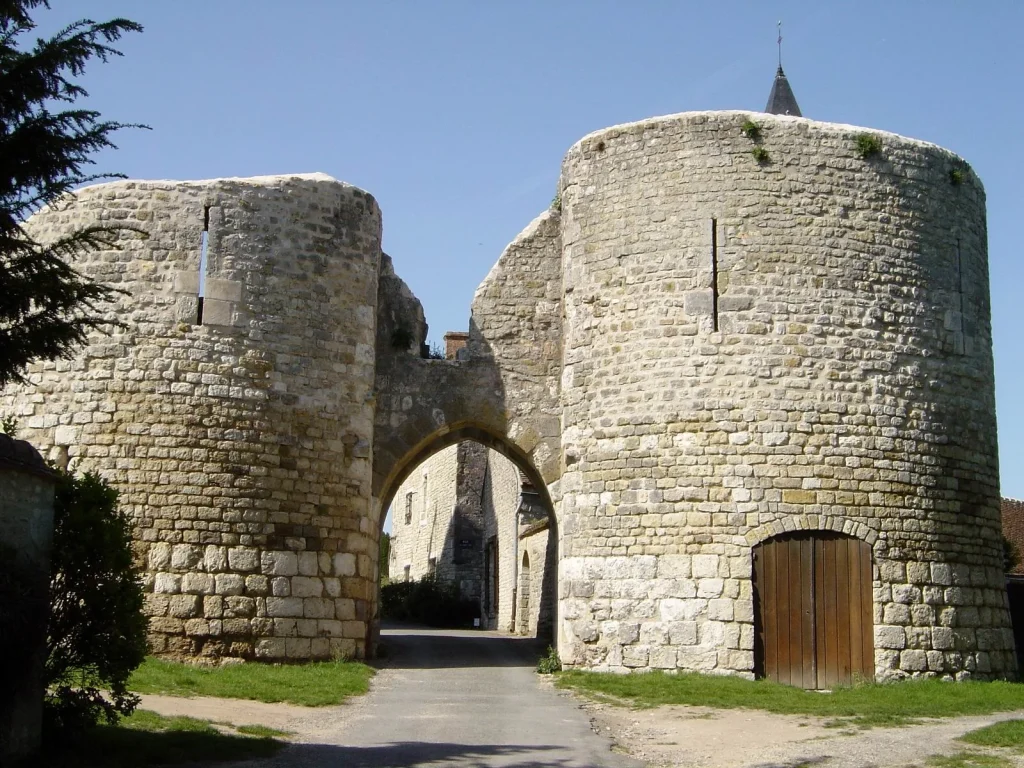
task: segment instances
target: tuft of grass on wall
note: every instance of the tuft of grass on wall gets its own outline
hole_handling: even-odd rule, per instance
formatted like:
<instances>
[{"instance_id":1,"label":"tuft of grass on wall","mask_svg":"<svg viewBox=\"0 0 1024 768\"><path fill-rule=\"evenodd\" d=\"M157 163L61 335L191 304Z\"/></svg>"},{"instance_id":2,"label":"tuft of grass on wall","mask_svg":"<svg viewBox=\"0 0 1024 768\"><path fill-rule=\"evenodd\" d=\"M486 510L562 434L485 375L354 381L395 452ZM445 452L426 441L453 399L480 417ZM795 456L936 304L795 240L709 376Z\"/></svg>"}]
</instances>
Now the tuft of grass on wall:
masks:
<instances>
[{"instance_id":1,"label":"tuft of grass on wall","mask_svg":"<svg viewBox=\"0 0 1024 768\"><path fill-rule=\"evenodd\" d=\"M626 706L649 707L664 705L686 705L728 709L745 708L784 714L798 714L834 719L836 725L852 725L860 727L909 725L921 718L953 717L1024 709L1024 685L1005 682L969 682L953 683L930 679L883 684L869 683L837 688L830 693L809 691L764 680L754 681L728 676L716 676L691 673L666 674L658 671L643 674L623 675L576 671L558 674L555 685L585 694L611 698Z\"/></svg>"},{"instance_id":2,"label":"tuft of grass on wall","mask_svg":"<svg viewBox=\"0 0 1024 768\"><path fill-rule=\"evenodd\" d=\"M248 663L214 667L202 667L152 658L148 658L131 677L128 688L136 693L178 696L205 696L254 700L266 702L282 702L311 707L339 705L349 697L366 693L375 671L367 665L352 661L335 661L288 665Z\"/></svg>"},{"instance_id":3,"label":"tuft of grass on wall","mask_svg":"<svg viewBox=\"0 0 1024 768\"><path fill-rule=\"evenodd\" d=\"M868 133L862 133L857 135L856 140L856 148L858 153L861 158L866 159L880 154L882 147L881 141L878 136Z\"/></svg>"}]
</instances>

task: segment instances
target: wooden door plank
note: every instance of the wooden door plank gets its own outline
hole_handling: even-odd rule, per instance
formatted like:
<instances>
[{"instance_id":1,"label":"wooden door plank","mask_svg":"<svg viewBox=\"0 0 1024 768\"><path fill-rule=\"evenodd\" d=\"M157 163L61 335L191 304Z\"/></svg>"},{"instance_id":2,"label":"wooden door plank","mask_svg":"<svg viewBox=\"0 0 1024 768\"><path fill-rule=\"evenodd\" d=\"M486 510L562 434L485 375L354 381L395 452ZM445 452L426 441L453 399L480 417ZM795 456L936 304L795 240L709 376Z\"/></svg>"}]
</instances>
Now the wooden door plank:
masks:
<instances>
[{"instance_id":1,"label":"wooden door plank","mask_svg":"<svg viewBox=\"0 0 1024 768\"><path fill-rule=\"evenodd\" d=\"M827 646L825 632L824 612L825 608L825 572L824 541L820 538L816 538L814 542L814 579L815 585L814 616L813 621L815 628L815 665L816 671L815 688L824 688L826 675L826 658Z\"/></svg>"},{"instance_id":2,"label":"wooden door plank","mask_svg":"<svg viewBox=\"0 0 1024 768\"><path fill-rule=\"evenodd\" d=\"M814 541L812 537L807 537L801 541L800 553L801 569L801 634L803 641L802 660L803 664L802 675L802 688L815 688L817 684L816 679L814 609Z\"/></svg>"},{"instance_id":3,"label":"wooden door plank","mask_svg":"<svg viewBox=\"0 0 1024 768\"><path fill-rule=\"evenodd\" d=\"M801 541L796 537L791 537L787 543L789 570L789 589L790 601L789 624L791 675L791 685L803 687L803 657L804 649L801 612L802 606L802 559L800 555Z\"/></svg>"},{"instance_id":4,"label":"wooden door plank","mask_svg":"<svg viewBox=\"0 0 1024 768\"><path fill-rule=\"evenodd\" d=\"M851 573L849 558L849 538L836 538L834 542L836 561L836 625L837 649L836 653L837 663L837 683L848 684L852 682L850 641L852 632L850 595Z\"/></svg>"},{"instance_id":5,"label":"wooden door plank","mask_svg":"<svg viewBox=\"0 0 1024 768\"><path fill-rule=\"evenodd\" d=\"M764 559L764 571L765 575L763 597L763 620L765 644L765 678L778 681L779 677L777 650L777 632L775 619L777 606L775 590L776 576L775 549L769 541L763 547L762 552Z\"/></svg>"},{"instance_id":6,"label":"wooden door plank","mask_svg":"<svg viewBox=\"0 0 1024 768\"><path fill-rule=\"evenodd\" d=\"M838 637L837 627L838 623L837 584L836 541L834 537L830 537L824 540L825 606L824 619L825 625L826 653L826 664L825 687L830 688L834 687L839 680Z\"/></svg>"},{"instance_id":7,"label":"wooden door plank","mask_svg":"<svg viewBox=\"0 0 1024 768\"><path fill-rule=\"evenodd\" d=\"M852 677L862 677L863 661L863 649L861 623L863 617L862 608L862 601L864 597L864 587L861 577L862 542L851 538L846 541L848 550L849 570L849 616L850 632L849 636L850 658L850 673Z\"/></svg>"},{"instance_id":8,"label":"wooden door plank","mask_svg":"<svg viewBox=\"0 0 1024 768\"><path fill-rule=\"evenodd\" d=\"M752 597L754 609L754 655L755 677L765 677L764 640L764 622L763 618L764 604L763 587L764 583L763 554L763 546L759 544L752 548L751 554L752 562Z\"/></svg>"},{"instance_id":9,"label":"wooden door plank","mask_svg":"<svg viewBox=\"0 0 1024 768\"><path fill-rule=\"evenodd\" d=\"M773 547L776 552L776 571L777 579L776 586L777 616L777 652L779 667L779 681L786 684L792 684L793 669L791 640L789 631L790 627L791 593L789 572L790 572L787 541L776 541Z\"/></svg>"}]
</instances>

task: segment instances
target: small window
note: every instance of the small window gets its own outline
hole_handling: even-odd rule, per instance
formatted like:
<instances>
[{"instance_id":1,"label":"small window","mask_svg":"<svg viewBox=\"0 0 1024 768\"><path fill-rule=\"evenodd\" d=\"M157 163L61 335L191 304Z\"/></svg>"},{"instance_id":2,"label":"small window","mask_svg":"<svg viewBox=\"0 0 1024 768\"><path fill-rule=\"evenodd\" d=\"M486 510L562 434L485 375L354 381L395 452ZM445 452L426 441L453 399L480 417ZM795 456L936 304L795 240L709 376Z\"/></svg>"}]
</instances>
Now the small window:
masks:
<instances>
[{"instance_id":1,"label":"small window","mask_svg":"<svg viewBox=\"0 0 1024 768\"><path fill-rule=\"evenodd\" d=\"M408 492L405 497L405 525L411 524L412 516L412 508L413 492Z\"/></svg>"},{"instance_id":2,"label":"small window","mask_svg":"<svg viewBox=\"0 0 1024 768\"><path fill-rule=\"evenodd\" d=\"M411 579L411 565L405 565L403 571L403 578L405 582L409 582Z\"/></svg>"}]
</instances>

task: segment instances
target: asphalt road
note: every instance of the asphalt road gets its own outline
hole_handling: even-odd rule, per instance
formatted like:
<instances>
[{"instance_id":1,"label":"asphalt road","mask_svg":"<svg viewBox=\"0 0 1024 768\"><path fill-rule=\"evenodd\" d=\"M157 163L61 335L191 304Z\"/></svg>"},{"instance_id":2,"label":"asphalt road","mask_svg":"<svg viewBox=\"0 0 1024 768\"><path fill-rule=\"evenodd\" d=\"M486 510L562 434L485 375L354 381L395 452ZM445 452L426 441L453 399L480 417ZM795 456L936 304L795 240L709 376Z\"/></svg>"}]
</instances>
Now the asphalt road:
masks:
<instances>
[{"instance_id":1,"label":"asphalt road","mask_svg":"<svg viewBox=\"0 0 1024 768\"><path fill-rule=\"evenodd\" d=\"M551 768L639 768L643 764L612 751L609 741L592 732L588 716L571 699L542 684L533 670L541 649L531 640L512 638L488 632L420 629L389 629L381 634L388 653L386 665L376 679L371 693L345 709L343 717L326 717L313 710L300 738L304 742L291 745L274 758L258 763L263 768L392 768L440 766Z\"/></svg>"}]
</instances>

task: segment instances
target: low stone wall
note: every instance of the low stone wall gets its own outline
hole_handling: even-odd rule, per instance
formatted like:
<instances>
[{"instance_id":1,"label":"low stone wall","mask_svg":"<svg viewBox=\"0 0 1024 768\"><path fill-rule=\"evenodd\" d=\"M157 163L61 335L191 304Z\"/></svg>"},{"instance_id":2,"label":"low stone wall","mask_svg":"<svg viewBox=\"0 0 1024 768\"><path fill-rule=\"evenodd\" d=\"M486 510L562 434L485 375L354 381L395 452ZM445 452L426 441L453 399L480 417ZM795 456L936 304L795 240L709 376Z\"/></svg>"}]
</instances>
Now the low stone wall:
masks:
<instances>
[{"instance_id":1,"label":"low stone wall","mask_svg":"<svg viewBox=\"0 0 1024 768\"><path fill-rule=\"evenodd\" d=\"M0 639L0 671L4 692L0 700L0 765L9 759L31 753L39 747L41 734L47 604L46 600L53 526L54 476L46 467L40 455L28 443L0 434L0 556L3 560L0 576L0 594L5 622L12 622L12 614L18 618L18 627L4 626L3 630L8 636Z\"/></svg>"}]
</instances>

